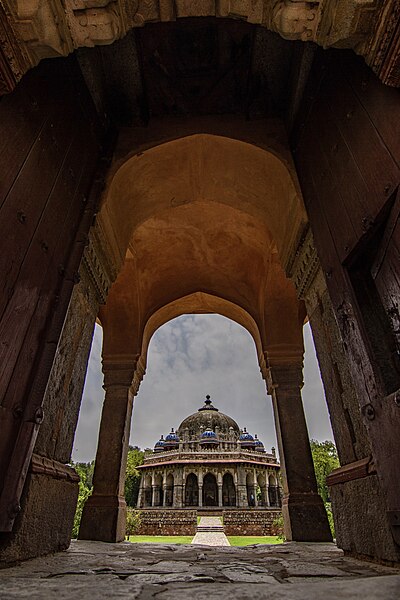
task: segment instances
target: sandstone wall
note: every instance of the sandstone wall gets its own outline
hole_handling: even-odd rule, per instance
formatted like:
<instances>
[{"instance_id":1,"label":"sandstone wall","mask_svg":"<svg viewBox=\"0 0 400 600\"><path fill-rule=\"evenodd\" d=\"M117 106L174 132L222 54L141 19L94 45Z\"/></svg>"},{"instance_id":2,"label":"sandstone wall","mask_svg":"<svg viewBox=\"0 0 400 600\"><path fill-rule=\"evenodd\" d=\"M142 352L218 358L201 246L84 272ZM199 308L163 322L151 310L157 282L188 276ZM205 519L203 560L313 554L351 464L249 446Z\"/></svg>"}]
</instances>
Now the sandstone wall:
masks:
<instances>
[{"instance_id":1,"label":"sandstone wall","mask_svg":"<svg viewBox=\"0 0 400 600\"><path fill-rule=\"evenodd\" d=\"M197 510L141 510L141 524L139 528L136 532L136 535L191 535L195 536L197 525Z\"/></svg>"},{"instance_id":2,"label":"sandstone wall","mask_svg":"<svg viewBox=\"0 0 400 600\"><path fill-rule=\"evenodd\" d=\"M224 530L226 535L245 536L265 536L276 535L277 531L273 524L274 520L282 515L281 510L272 510L249 509L245 510L225 510L223 514Z\"/></svg>"}]
</instances>

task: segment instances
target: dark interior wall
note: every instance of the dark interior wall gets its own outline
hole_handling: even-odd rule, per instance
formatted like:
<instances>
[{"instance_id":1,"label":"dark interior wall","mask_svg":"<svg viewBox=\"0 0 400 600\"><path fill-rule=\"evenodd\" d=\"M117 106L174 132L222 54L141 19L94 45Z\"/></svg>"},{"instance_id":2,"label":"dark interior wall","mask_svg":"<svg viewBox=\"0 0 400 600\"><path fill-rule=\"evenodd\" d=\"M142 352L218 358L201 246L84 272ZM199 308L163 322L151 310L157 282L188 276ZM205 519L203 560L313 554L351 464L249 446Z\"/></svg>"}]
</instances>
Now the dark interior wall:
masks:
<instances>
[{"instance_id":1,"label":"dark interior wall","mask_svg":"<svg viewBox=\"0 0 400 600\"><path fill-rule=\"evenodd\" d=\"M40 407L69 300L74 285L93 211L90 189L100 150L102 133L95 111L75 60L71 59L46 60L26 75L13 93L0 99L0 340L0 489L3 493L1 508L9 521L14 510L10 506L9 480L11 464L15 477L24 469L24 452L32 448L42 416Z\"/></svg>"},{"instance_id":2,"label":"dark interior wall","mask_svg":"<svg viewBox=\"0 0 400 600\"><path fill-rule=\"evenodd\" d=\"M336 51L320 52L315 61L292 143L295 160L315 243L321 263L341 338L343 352L347 359L358 402L358 409L370 440L374 464L386 502L387 516L394 540L400 545L400 532L396 522L400 517L400 490L398 429L399 401L396 394L400 388L400 326L399 310L400 288L400 199L397 192L400 181L400 91L383 85L364 64L362 60L350 52Z\"/></svg>"}]
</instances>

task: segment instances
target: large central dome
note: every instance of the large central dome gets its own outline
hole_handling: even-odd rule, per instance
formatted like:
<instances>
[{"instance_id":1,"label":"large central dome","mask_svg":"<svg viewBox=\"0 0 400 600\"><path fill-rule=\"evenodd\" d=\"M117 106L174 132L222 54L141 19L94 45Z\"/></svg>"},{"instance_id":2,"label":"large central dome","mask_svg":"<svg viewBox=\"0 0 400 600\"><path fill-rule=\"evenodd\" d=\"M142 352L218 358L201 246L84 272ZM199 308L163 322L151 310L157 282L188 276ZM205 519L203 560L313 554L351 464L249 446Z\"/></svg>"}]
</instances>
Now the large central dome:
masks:
<instances>
[{"instance_id":1,"label":"large central dome","mask_svg":"<svg viewBox=\"0 0 400 600\"><path fill-rule=\"evenodd\" d=\"M232 418L220 412L212 403L209 396L207 396L203 407L199 408L197 412L189 416L183 420L178 429L179 436L182 437L185 431L188 430L190 436L198 436L202 430L211 429L213 432L217 426L220 433L228 434L230 429L232 428L236 434L240 434L239 426Z\"/></svg>"}]
</instances>

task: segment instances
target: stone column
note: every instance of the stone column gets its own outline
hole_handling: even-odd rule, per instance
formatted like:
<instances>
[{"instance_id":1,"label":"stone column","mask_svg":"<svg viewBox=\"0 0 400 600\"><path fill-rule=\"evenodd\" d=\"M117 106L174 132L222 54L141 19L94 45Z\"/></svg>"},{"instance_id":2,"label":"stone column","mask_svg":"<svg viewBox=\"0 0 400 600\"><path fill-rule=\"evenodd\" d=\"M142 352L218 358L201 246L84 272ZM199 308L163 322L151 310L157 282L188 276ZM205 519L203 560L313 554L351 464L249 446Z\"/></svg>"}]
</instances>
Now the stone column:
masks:
<instances>
[{"instance_id":1,"label":"stone column","mask_svg":"<svg viewBox=\"0 0 400 600\"><path fill-rule=\"evenodd\" d=\"M163 489L163 501L162 506L165 507L166 507L166 503L167 487L167 476L166 472L164 472L163 477L163 484L162 482Z\"/></svg>"},{"instance_id":2,"label":"stone column","mask_svg":"<svg viewBox=\"0 0 400 600\"><path fill-rule=\"evenodd\" d=\"M202 469L200 469L198 475L198 495L199 493L198 500L198 506L201 507L203 506L203 473Z\"/></svg>"},{"instance_id":3,"label":"stone column","mask_svg":"<svg viewBox=\"0 0 400 600\"><path fill-rule=\"evenodd\" d=\"M124 540L126 523L126 504L124 496L124 488L133 399L130 389L134 373L134 360L129 357L117 357L119 359L103 360L104 388L106 392L103 407L93 481L93 492L86 502L83 512L78 539L99 540L109 542L116 542Z\"/></svg>"},{"instance_id":4,"label":"stone column","mask_svg":"<svg viewBox=\"0 0 400 600\"><path fill-rule=\"evenodd\" d=\"M268 480L267 480L265 488L265 503L266 507L270 507L269 494L269 485Z\"/></svg>"},{"instance_id":5,"label":"stone column","mask_svg":"<svg viewBox=\"0 0 400 600\"><path fill-rule=\"evenodd\" d=\"M302 361L279 364L270 364L269 379L269 392L272 396L283 483L283 496L282 509L284 521L284 531L287 541L333 541L324 505L317 491L317 486L301 395L301 390L303 383L303 366Z\"/></svg>"},{"instance_id":6,"label":"stone column","mask_svg":"<svg viewBox=\"0 0 400 600\"><path fill-rule=\"evenodd\" d=\"M237 473L238 471L237 490L237 502L238 508L247 508L248 506L247 490L246 481L246 474L243 470L243 468L238 468Z\"/></svg>"},{"instance_id":7,"label":"stone column","mask_svg":"<svg viewBox=\"0 0 400 600\"><path fill-rule=\"evenodd\" d=\"M143 507L144 495L144 474L142 471L142 473L139 490L137 504L137 508L141 508Z\"/></svg>"},{"instance_id":8,"label":"stone column","mask_svg":"<svg viewBox=\"0 0 400 600\"><path fill-rule=\"evenodd\" d=\"M183 475L182 471L178 471L176 480L176 484L174 480L174 496L173 507L176 508L182 508L183 506L183 500L184 488Z\"/></svg>"}]
</instances>

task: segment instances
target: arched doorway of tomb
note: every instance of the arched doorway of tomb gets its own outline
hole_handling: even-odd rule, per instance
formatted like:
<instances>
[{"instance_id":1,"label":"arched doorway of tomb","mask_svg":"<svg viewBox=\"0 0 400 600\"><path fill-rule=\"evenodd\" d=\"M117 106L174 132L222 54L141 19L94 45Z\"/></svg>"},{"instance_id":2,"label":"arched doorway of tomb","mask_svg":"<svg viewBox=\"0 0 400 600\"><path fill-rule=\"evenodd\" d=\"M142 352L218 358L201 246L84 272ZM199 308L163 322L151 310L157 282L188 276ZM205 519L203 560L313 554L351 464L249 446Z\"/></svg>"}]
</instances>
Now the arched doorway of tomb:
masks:
<instances>
[{"instance_id":1,"label":"arched doorway of tomb","mask_svg":"<svg viewBox=\"0 0 400 600\"><path fill-rule=\"evenodd\" d=\"M256 485L255 478L253 473L247 473L246 480L247 497L248 505L251 507L255 507L257 502L256 501Z\"/></svg>"},{"instance_id":2,"label":"arched doorway of tomb","mask_svg":"<svg viewBox=\"0 0 400 600\"><path fill-rule=\"evenodd\" d=\"M218 490L216 478L212 473L207 473L203 480L203 506L218 506Z\"/></svg>"},{"instance_id":3,"label":"arched doorway of tomb","mask_svg":"<svg viewBox=\"0 0 400 600\"><path fill-rule=\"evenodd\" d=\"M265 474L263 473L258 473L257 476L257 502L259 506L267 506L266 497L266 481Z\"/></svg>"},{"instance_id":4,"label":"arched doorway of tomb","mask_svg":"<svg viewBox=\"0 0 400 600\"><path fill-rule=\"evenodd\" d=\"M190 473L186 478L185 493L185 506L198 506L199 493L198 478L194 473Z\"/></svg>"},{"instance_id":5,"label":"arched doorway of tomb","mask_svg":"<svg viewBox=\"0 0 400 600\"><path fill-rule=\"evenodd\" d=\"M163 506L163 478L161 474L157 474L155 477L154 484L154 506Z\"/></svg>"},{"instance_id":6,"label":"arched doorway of tomb","mask_svg":"<svg viewBox=\"0 0 400 600\"><path fill-rule=\"evenodd\" d=\"M234 482L233 477L231 473L225 473L223 477L223 506L236 506L236 491Z\"/></svg>"},{"instance_id":7,"label":"arched doorway of tomb","mask_svg":"<svg viewBox=\"0 0 400 600\"><path fill-rule=\"evenodd\" d=\"M172 506L173 504L174 488L174 478L173 476L170 472L167 476L166 480L165 495L165 506Z\"/></svg>"},{"instance_id":8,"label":"arched doorway of tomb","mask_svg":"<svg viewBox=\"0 0 400 600\"><path fill-rule=\"evenodd\" d=\"M269 487L268 489L270 506L274 506L274 507L279 505L278 500L277 482L275 477L274 475L270 475L268 480L269 482Z\"/></svg>"}]
</instances>

